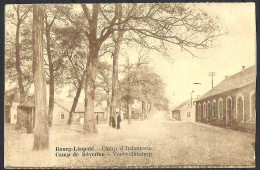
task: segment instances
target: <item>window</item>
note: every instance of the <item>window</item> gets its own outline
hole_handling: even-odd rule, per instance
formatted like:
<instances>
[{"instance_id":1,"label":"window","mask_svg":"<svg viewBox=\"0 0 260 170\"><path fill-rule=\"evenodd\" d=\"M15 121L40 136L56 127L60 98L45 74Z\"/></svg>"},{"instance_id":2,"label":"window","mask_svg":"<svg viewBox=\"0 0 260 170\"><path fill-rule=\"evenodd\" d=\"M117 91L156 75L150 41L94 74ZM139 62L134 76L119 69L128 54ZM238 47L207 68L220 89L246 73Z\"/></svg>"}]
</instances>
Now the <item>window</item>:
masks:
<instances>
[{"instance_id":1,"label":"window","mask_svg":"<svg viewBox=\"0 0 260 170\"><path fill-rule=\"evenodd\" d=\"M17 115L14 115L14 119L17 119Z\"/></svg>"},{"instance_id":2,"label":"window","mask_svg":"<svg viewBox=\"0 0 260 170\"><path fill-rule=\"evenodd\" d=\"M199 104L198 107L198 121L202 120L201 119L201 104Z\"/></svg>"},{"instance_id":3,"label":"window","mask_svg":"<svg viewBox=\"0 0 260 170\"><path fill-rule=\"evenodd\" d=\"M216 105L216 101L214 99L212 106L212 117L216 118L217 116L217 114L216 109L217 109Z\"/></svg>"},{"instance_id":4,"label":"window","mask_svg":"<svg viewBox=\"0 0 260 170\"><path fill-rule=\"evenodd\" d=\"M190 112L187 112L187 117L190 117Z\"/></svg>"},{"instance_id":5,"label":"window","mask_svg":"<svg viewBox=\"0 0 260 170\"><path fill-rule=\"evenodd\" d=\"M61 117L62 121L65 117L65 116L62 112Z\"/></svg>"},{"instance_id":6,"label":"window","mask_svg":"<svg viewBox=\"0 0 260 170\"><path fill-rule=\"evenodd\" d=\"M218 114L220 118L223 118L223 100L224 99L220 98L218 104Z\"/></svg>"},{"instance_id":7,"label":"window","mask_svg":"<svg viewBox=\"0 0 260 170\"><path fill-rule=\"evenodd\" d=\"M203 106L203 118L206 118L206 103L204 101Z\"/></svg>"},{"instance_id":8,"label":"window","mask_svg":"<svg viewBox=\"0 0 260 170\"><path fill-rule=\"evenodd\" d=\"M236 99L236 119L239 121L243 121L244 119L244 96L241 94L239 94Z\"/></svg>"},{"instance_id":9,"label":"window","mask_svg":"<svg viewBox=\"0 0 260 170\"><path fill-rule=\"evenodd\" d=\"M212 103L208 102L207 107L207 119L209 120L211 116L210 117L211 109L211 104Z\"/></svg>"},{"instance_id":10,"label":"window","mask_svg":"<svg viewBox=\"0 0 260 170\"><path fill-rule=\"evenodd\" d=\"M250 119L251 121L255 121L255 115L256 117L255 113L256 115L255 106L255 91L252 91L250 94Z\"/></svg>"}]
</instances>

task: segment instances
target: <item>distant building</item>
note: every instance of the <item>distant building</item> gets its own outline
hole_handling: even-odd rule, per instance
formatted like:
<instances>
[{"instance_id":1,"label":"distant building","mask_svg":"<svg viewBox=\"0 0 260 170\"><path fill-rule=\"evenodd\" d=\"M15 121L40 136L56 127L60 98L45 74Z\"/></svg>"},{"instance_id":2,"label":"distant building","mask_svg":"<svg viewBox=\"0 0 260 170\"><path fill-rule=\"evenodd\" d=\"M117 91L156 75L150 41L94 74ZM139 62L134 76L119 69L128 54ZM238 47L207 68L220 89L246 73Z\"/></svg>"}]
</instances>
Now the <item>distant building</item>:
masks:
<instances>
[{"instance_id":1,"label":"distant building","mask_svg":"<svg viewBox=\"0 0 260 170\"><path fill-rule=\"evenodd\" d=\"M55 125L59 125L66 124L69 117L69 114L70 108L72 104L71 102L57 101L54 102L53 117L53 124Z\"/></svg>"},{"instance_id":2,"label":"distant building","mask_svg":"<svg viewBox=\"0 0 260 170\"><path fill-rule=\"evenodd\" d=\"M191 100L188 100L184 102L175 108L172 112L172 118L176 119L177 120L182 121L195 122L195 105L194 107L192 103L191 105Z\"/></svg>"},{"instance_id":3,"label":"distant building","mask_svg":"<svg viewBox=\"0 0 260 170\"><path fill-rule=\"evenodd\" d=\"M12 103L6 102L5 103L5 123L16 124L17 120L17 107L19 103L15 102L10 102Z\"/></svg>"},{"instance_id":4,"label":"distant building","mask_svg":"<svg viewBox=\"0 0 260 170\"><path fill-rule=\"evenodd\" d=\"M54 104L53 120L53 124L66 124L68 120L69 116L69 113L72 106L73 102L61 101L55 101ZM85 109L84 103L78 103L76 108L73 114L72 118L72 122L77 122L81 124L83 124ZM104 109L100 107L95 107L95 115L97 119L97 123L99 123L101 121L105 121L106 119L106 109Z\"/></svg>"},{"instance_id":5,"label":"distant building","mask_svg":"<svg viewBox=\"0 0 260 170\"><path fill-rule=\"evenodd\" d=\"M33 96L28 96L28 97L24 99L24 101L20 103L17 107L17 118L16 129L19 130L22 128L25 128L27 132L28 133L32 133L35 123L35 106Z\"/></svg>"},{"instance_id":6,"label":"distant building","mask_svg":"<svg viewBox=\"0 0 260 170\"><path fill-rule=\"evenodd\" d=\"M256 76L256 67L255 65L245 69L240 72L231 76L227 77L221 82L212 89L202 96L196 101L196 121L199 122L206 123L217 126L230 127L233 129L250 132L254 133L255 129L255 119L256 115L255 108L255 98Z\"/></svg>"}]
</instances>

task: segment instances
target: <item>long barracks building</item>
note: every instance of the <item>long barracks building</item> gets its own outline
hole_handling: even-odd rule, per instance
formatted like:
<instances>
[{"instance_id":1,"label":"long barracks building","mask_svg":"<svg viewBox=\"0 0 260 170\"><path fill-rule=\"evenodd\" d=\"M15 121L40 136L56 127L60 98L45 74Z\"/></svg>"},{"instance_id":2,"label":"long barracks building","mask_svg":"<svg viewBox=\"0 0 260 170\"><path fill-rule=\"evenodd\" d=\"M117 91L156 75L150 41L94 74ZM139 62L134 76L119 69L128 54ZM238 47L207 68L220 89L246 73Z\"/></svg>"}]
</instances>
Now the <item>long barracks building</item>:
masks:
<instances>
[{"instance_id":1,"label":"long barracks building","mask_svg":"<svg viewBox=\"0 0 260 170\"><path fill-rule=\"evenodd\" d=\"M255 98L256 76L256 67L255 65L245 69L240 72L231 76L227 77L221 82L212 89L205 94L196 101L196 122L198 122L224 127L229 127L232 129L254 133L255 131L256 112L255 109Z\"/></svg>"}]
</instances>

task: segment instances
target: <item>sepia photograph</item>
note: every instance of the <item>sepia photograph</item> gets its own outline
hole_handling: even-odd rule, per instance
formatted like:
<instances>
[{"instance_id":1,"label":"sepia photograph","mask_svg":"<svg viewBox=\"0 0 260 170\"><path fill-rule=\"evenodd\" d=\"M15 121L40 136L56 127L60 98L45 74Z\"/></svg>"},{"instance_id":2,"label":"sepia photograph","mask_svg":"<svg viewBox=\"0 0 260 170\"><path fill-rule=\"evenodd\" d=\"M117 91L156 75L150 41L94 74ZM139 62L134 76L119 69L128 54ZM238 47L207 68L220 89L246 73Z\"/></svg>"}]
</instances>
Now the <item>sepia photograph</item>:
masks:
<instances>
[{"instance_id":1,"label":"sepia photograph","mask_svg":"<svg viewBox=\"0 0 260 170\"><path fill-rule=\"evenodd\" d=\"M72 4L6 4L5 9L5 53L4 126L4 167L8 169L72 168L125 168L129 169L138 168L255 168L256 94L256 28L255 3L102 3Z\"/></svg>"}]
</instances>

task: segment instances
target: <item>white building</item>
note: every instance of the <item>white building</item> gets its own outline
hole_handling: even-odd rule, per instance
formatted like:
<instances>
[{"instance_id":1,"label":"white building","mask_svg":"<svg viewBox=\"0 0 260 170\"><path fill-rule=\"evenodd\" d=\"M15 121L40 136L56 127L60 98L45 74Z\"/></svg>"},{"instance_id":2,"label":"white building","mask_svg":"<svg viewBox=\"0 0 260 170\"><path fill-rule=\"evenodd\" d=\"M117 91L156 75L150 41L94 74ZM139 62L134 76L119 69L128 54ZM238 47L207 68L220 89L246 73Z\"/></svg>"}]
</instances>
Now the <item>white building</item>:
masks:
<instances>
[{"instance_id":1,"label":"white building","mask_svg":"<svg viewBox=\"0 0 260 170\"><path fill-rule=\"evenodd\" d=\"M20 104L16 102L12 102L10 105L10 103L6 103L5 106L5 123L16 124L17 120L17 106Z\"/></svg>"},{"instance_id":2,"label":"white building","mask_svg":"<svg viewBox=\"0 0 260 170\"><path fill-rule=\"evenodd\" d=\"M195 107L192 103L191 105L191 100L188 100L184 102L175 108L172 112L172 118L176 119L176 120L192 122L195 122Z\"/></svg>"}]
</instances>

